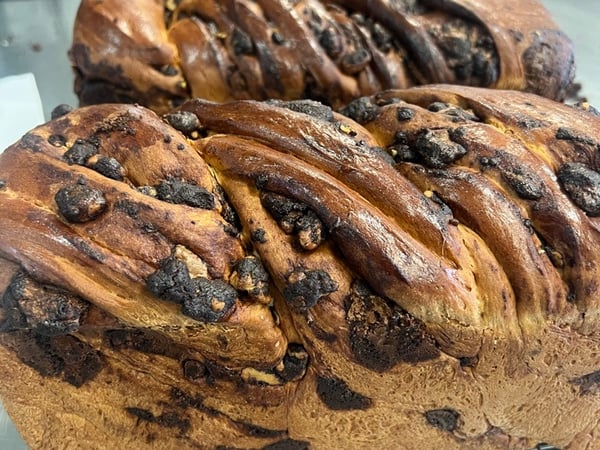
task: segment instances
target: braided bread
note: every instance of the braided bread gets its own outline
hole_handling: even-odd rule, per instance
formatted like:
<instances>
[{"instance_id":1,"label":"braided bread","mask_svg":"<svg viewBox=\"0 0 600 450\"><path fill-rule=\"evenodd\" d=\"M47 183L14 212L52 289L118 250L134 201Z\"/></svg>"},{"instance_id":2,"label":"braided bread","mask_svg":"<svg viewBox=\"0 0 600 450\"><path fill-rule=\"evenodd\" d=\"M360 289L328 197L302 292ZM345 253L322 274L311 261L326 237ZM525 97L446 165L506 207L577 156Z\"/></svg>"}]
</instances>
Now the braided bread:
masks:
<instances>
[{"instance_id":1,"label":"braided bread","mask_svg":"<svg viewBox=\"0 0 600 450\"><path fill-rule=\"evenodd\" d=\"M325 1L235 0L222 1L194 0L140 0L124 2L116 0L83 0L76 18L70 57L76 73L75 89L82 105L110 102L138 102L163 114L187 99L198 97L216 101L275 98L289 100L304 98L319 100L337 108L360 96L370 95L385 89L402 88L429 83L444 83L524 90L559 100L564 98L574 75L573 53L570 41L559 30L547 11L538 0L492 2L480 0Z\"/></svg>"},{"instance_id":2,"label":"braided bread","mask_svg":"<svg viewBox=\"0 0 600 450\"><path fill-rule=\"evenodd\" d=\"M315 101L239 101L223 104L193 99L162 118L142 106L107 104L77 109L31 131L0 156L0 290L2 297L0 344L0 397L31 448L236 448L301 449L360 448L529 449L542 442L570 450L600 446L598 368L600 318L598 314L600 183L598 152L600 118L587 103L572 108L527 93L438 85L386 92L353 101L340 114Z\"/></svg>"}]
</instances>

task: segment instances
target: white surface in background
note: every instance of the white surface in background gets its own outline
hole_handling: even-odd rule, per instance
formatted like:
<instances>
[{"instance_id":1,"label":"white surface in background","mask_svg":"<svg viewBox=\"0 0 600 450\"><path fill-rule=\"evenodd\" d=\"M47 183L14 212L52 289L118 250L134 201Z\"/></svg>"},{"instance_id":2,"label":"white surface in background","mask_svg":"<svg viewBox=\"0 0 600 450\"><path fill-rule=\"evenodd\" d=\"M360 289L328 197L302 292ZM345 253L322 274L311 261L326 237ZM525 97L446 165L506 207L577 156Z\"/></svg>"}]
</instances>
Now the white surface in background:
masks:
<instances>
[{"instance_id":1,"label":"white surface in background","mask_svg":"<svg viewBox=\"0 0 600 450\"><path fill-rule=\"evenodd\" d=\"M0 118L0 152L18 140L26 132L38 125L44 122L44 116L42 102L37 87L34 75L30 73L0 78Z\"/></svg>"},{"instance_id":2,"label":"white surface in background","mask_svg":"<svg viewBox=\"0 0 600 450\"><path fill-rule=\"evenodd\" d=\"M42 104L35 79L32 73L23 74L0 78L0 127L0 153L6 148L18 140L25 133L36 126L44 122L44 114ZM27 447L10 420L2 404L0 402L0 450L26 450Z\"/></svg>"}]
</instances>

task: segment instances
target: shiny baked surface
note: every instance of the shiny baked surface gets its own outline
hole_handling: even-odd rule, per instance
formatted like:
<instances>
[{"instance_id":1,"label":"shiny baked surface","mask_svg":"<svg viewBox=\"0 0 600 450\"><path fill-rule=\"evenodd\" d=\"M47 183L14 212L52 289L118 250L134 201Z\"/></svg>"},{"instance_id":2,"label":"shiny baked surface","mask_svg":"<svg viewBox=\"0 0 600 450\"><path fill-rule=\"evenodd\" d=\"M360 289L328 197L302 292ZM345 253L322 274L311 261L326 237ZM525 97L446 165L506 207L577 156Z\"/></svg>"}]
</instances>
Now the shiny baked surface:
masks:
<instances>
[{"instance_id":1,"label":"shiny baked surface","mask_svg":"<svg viewBox=\"0 0 600 450\"><path fill-rule=\"evenodd\" d=\"M387 92L350 103L343 116L313 101L219 104L195 99L163 118L140 106L108 105L56 111L56 119L29 132L0 157L0 250L2 258L1 396L30 446L61 445L131 444L137 448L176 447L327 448L333 441L346 448L401 445L452 448L531 448L541 441L573 449L595 444L598 369L597 228L600 183L596 158L598 118L588 104L570 107L528 94L444 86Z\"/></svg>"}]
</instances>

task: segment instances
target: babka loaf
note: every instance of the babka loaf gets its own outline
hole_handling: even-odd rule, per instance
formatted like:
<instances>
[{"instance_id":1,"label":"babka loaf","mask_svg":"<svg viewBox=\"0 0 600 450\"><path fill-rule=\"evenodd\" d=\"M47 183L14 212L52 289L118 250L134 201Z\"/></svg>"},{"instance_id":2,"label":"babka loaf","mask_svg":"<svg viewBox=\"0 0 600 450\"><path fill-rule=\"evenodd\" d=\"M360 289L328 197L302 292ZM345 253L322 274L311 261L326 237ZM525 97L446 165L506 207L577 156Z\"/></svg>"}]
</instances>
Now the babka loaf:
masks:
<instances>
[{"instance_id":1,"label":"babka loaf","mask_svg":"<svg viewBox=\"0 0 600 450\"><path fill-rule=\"evenodd\" d=\"M226 0L138 0L125 2L118 0L83 0L77 15L70 57L76 73L75 90L82 105L111 102L136 102L163 114L187 99L197 97L217 101L237 99L316 99L337 108L360 96L371 95L385 89L401 88L430 83L444 83L523 90L560 100L564 98L574 75L572 44L558 28L539 0L505 0L492 2L483 0L377 0L373 1L313 0Z\"/></svg>"},{"instance_id":2,"label":"babka loaf","mask_svg":"<svg viewBox=\"0 0 600 450\"><path fill-rule=\"evenodd\" d=\"M274 449L587 449L600 447L600 320L599 314L600 118L590 105L567 106L521 92L440 85L387 92L355 100L339 113L315 101L238 101L222 104L193 99L162 118L142 106L109 104L57 111L53 120L31 131L0 156L0 320L0 397L31 448Z\"/></svg>"}]
</instances>

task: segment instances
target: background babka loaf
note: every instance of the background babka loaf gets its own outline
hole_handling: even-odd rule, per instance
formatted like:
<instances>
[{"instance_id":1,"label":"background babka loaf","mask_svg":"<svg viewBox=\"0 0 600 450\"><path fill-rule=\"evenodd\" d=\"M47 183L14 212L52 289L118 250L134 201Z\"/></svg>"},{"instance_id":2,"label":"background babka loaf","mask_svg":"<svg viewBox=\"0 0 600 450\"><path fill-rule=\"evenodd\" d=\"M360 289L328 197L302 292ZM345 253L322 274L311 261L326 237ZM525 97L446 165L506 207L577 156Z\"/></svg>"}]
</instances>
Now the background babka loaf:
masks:
<instances>
[{"instance_id":1,"label":"background babka loaf","mask_svg":"<svg viewBox=\"0 0 600 450\"><path fill-rule=\"evenodd\" d=\"M371 95L384 89L402 88L429 83L444 83L524 90L562 101L573 78L573 54L570 41L559 30L542 4L536 0L505 0L493 2L482 0L405 0L347 1L233 0L221 1L199 0L140 0L124 2L116 0L83 0L76 19L70 57L76 73L75 89L82 105L111 102L136 102L163 113L187 99L197 97L218 101L237 99L286 99L312 98L338 107L362 95Z\"/></svg>"},{"instance_id":2,"label":"background babka loaf","mask_svg":"<svg viewBox=\"0 0 600 450\"><path fill-rule=\"evenodd\" d=\"M0 156L0 324L0 396L31 448L235 448L302 449L361 448L529 449L543 442L569 450L599 447L599 253L600 180L598 154L600 119L589 105L565 106L530 94L440 85L387 92L353 101L340 114L315 101L240 101L224 104L193 99L162 118L138 105L97 105L69 112L31 131Z\"/></svg>"}]
</instances>

